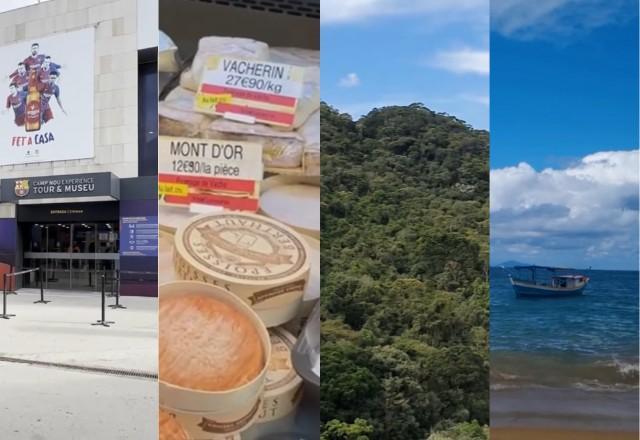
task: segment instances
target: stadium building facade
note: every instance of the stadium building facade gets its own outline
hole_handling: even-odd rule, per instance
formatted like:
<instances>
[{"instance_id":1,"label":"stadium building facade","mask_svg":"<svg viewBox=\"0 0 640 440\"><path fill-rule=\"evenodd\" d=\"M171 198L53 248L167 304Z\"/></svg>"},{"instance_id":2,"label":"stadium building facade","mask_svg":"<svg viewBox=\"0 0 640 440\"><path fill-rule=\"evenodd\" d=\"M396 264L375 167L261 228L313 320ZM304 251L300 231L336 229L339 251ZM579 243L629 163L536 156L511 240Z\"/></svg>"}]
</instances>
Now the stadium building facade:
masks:
<instances>
[{"instance_id":1,"label":"stadium building facade","mask_svg":"<svg viewBox=\"0 0 640 440\"><path fill-rule=\"evenodd\" d=\"M100 289L100 277L121 274L120 290L123 295L157 295L157 2L142 0L50 0L0 14L0 90L6 93L6 103L0 113L0 273L18 269L40 267L40 271L18 279L19 287L30 287L42 280L46 288L83 291Z\"/></svg>"}]
</instances>

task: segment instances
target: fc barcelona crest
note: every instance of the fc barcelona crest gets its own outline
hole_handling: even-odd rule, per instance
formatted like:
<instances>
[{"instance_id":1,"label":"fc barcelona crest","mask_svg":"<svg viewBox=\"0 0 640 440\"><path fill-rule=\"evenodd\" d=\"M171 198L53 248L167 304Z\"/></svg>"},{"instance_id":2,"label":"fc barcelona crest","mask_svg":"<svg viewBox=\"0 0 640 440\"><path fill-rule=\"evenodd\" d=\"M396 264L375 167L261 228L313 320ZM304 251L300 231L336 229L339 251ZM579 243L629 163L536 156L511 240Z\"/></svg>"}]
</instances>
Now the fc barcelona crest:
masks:
<instances>
[{"instance_id":1,"label":"fc barcelona crest","mask_svg":"<svg viewBox=\"0 0 640 440\"><path fill-rule=\"evenodd\" d=\"M14 190L17 197L23 197L29 194L29 180L25 179L23 180L16 180L15 182L15 186Z\"/></svg>"}]
</instances>

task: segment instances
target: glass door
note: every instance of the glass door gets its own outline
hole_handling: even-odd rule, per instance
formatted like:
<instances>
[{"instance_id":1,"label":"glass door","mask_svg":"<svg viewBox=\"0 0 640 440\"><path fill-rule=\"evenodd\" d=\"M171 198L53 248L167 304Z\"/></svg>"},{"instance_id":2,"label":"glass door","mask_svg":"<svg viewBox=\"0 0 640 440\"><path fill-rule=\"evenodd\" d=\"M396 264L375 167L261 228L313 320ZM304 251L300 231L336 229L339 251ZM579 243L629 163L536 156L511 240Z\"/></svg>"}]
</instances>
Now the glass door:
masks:
<instances>
[{"instance_id":1,"label":"glass door","mask_svg":"<svg viewBox=\"0 0 640 440\"><path fill-rule=\"evenodd\" d=\"M47 246L45 250L45 255L43 256L46 261L45 274L45 288L56 289L68 289L71 287L69 273L71 266L70 262L71 240L71 225L67 224L49 224L45 226L47 237Z\"/></svg>"},{"instance_id":2,"label":"glass door","mask_svg":"<svg viewBox=\"0 0 640 440\"><path fill-rule=\"evenodd\" d=\"M72 235L71 250L71 265L70 288L77 290L95 290L96 286L95 280L96 274L96 268L95 264L96 258L96 225L92 223L71 224Z\"/></svg>"},{"instance_id":3,"label":"glass door","mask_svg":"<svg viewBox=\"0 0 640 440\"><path fill-rule=\"evenodd\" d=\"M27 226L24 250L24 268L42 267L44 277L44 287L50 289L70 289L78 291L99 291L101 287L101 278L103 274L107 277L106 288L111 291L112 280L119 266L119 240L117 223L68 223L64 224L37 224ZM23 287L38 287L39 275L35 273L23 279Z\"/></svg>"}]
</instances>

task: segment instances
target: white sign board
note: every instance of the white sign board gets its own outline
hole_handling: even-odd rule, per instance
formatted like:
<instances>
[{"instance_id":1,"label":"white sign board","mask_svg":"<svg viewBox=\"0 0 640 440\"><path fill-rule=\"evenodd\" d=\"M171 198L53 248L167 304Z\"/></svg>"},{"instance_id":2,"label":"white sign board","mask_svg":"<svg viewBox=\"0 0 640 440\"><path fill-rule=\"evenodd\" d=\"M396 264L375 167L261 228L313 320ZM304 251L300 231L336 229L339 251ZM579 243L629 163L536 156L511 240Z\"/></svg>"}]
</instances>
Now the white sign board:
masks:
<instances>
[{"instance_id":1,"label":"white sign board","mask_svg":"<svg viewBox=\"0 0 640 440\"><path fill-rule=\"evenodd\" d=\"M28 40L0 48L0 85L4 100L0 116L0 165L7 165L88 158L94 157L94 27Z\"/></svg>"},{"instance_id":2,"label":"white sign board","mask_svg":"<svg viewBox=\"0 0 640 440\"><path fill-rule=\"evenodd\" d=\"M215 178L261 181L263 176L262 145L254 142L240 141L231 141L211 139L207 140L200 139L169 137L161 136L159 140L158 159L158 173L163 174L176 174Z\"/></svg>"}]
</instances>

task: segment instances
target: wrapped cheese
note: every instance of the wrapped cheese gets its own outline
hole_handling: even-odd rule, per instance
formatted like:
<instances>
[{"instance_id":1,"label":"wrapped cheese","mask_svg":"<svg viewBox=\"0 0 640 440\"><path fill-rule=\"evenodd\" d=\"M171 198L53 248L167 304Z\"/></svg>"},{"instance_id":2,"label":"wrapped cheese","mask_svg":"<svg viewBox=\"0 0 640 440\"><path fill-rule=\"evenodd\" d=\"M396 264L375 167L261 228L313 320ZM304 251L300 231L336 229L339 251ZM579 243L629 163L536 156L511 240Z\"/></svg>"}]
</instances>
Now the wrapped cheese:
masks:
<instances>
[{"instance_id":1,"label":"wrapped cheese","mask_svg":"<svg viewBox=\"0 0 640 440\"><path fill-rule=\"evenodd\" d=\"M179 66L177 58L177 47L168 35L161 31L159 32L158 65L159 72L179 72Z\"/></svg>"},{"instance_id":2,"label":"wrapped cheese","mask_svg":"<svg viewBox=\"0 0 640 440\"><path fill-rule=\"evenodd\" d=\"M205 115L199 114L193 110L193 104L195 93L189 90L179 87L177 87L170 92L164 101L159 102L158 112L159 114L159 134L165 136L174 136L197 137L200 132L202 127L211 119Z\"/></svg>"},{"instance_id":3,"label":"wrapped cheese","mask_svg":"<svg viewBox=\"0 0 640 440\"><path fill-rule=\"evenodd\" d=\"M279 168L301 168L305 141L299 133L276 130L272 127L260 124L246 124L228 120L220 117L204 115L193 111L193 103L195 96L195 92L178 86L168 94L166 100L159 103L160 135L169 136L237 140L261 143L263 147L263 161L266 167Z\"/></svg>"},{"instance_id":4,"label":"wrapped cheese","mask_svg":"<svg viewBox=\"0 0 640 440\"><path fill-rule=\"evenodd\" d=\"M244 38L216 37L205 37L200 40L197 52L190 69L185 70L181 75L180 86L190 90L197 91L199 87L208 58L214 56L266 61L304 67L302 94L298 101L292 126L282 130L289 130L299 128L320 105L320 60L319 51L286 47L278 47L270 49L266 43Z\"/></svg>"},{"instance_id":5,"label":"wrapped cheese","mask_svg":"<svg viewBox=\"0 0 640 440\"><path fill-rule=\"evenodd\" d=\"M199 39L198 49L194 58L191 68L184 71L181 75L180 82L180 86L194 91L198 90L199 84L208 58L212 56L224 56L235 58L257 60L267 60L269 56L269 49L268 44L251 39L227 37L210 36Z\"/></svg>"},{"instance_id":6,"label":"wrapped cheese","mask_svg":"<svg viewBox=\"0 0 640 440\"><path fill-rule=\"evenodd\" d=\"M197 80L193 77L192 73L191 68L186 68L181 74L179 83L180 87L193 91L197 91L199 85Z\"/></svg>"},{"instance_id":7,"label":"wrapped cheese","mask_svg":"<svg viewBox=\"0 0 640 440\"><path fill-rule=\"evenodd\" d=\"M304 162L305 174L313 176L320 176L320 170L320 111L316 110L299 130L299 133L304 140Z\"/></svg>"},{"instance_id":8,"label":"wrapped cheese","mask_svg":"<svg viewBox=\"0 0 640 440\"><path fill-rule=\"evenodd\" d=\"M286 132L277 130L269 126L258 124L245 124L220 118L217 118L210 122L206 127L204 131L205 137L216 138L221 138L233 140L242 140L250 142L257 142L263 144L263 162L266 167L287 168L299 168L302 163L302 158L304 146L304 142L301 136L296 132Z\"/></svg>"},{"instance_id":9,"label":"wrapped cheese","mask_svg":"<svg viewBox=\"0 0 640 440\"><path fill-rule=\"evenodd\" d=\"M303 90L302 95L299 99L297 106L293 127L298 128L302 126L312 114L320 108L320 52L306 49L287 47L275 47L270 49L269 56L269 61L305 67Z\"/></svg>"}]
</instances>

